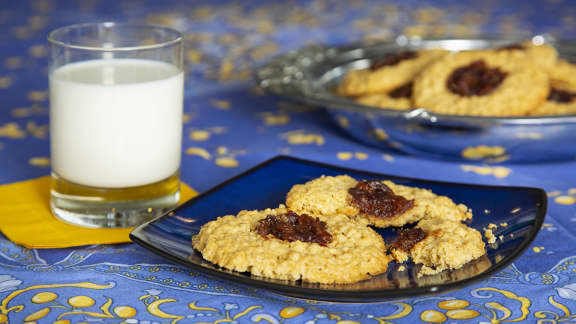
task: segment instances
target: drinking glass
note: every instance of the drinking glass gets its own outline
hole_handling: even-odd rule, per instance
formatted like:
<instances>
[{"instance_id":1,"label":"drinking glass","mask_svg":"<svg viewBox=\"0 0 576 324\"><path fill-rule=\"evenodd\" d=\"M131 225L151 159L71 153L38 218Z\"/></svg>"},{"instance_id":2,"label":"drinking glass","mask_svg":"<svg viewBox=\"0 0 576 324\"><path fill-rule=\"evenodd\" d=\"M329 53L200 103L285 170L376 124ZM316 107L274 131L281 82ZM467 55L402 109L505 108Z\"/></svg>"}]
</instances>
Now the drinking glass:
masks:
<instances>
[{"instance_id":1,"label":"drinking glass","mask_svg":"<svg viewBox=\"0 0 576 324\"><path fill-rule=\"evenodd\" d=\"M156 26L110 23L94 23L68 26L54 30L48 37L51 48L51 59L49 68L50 90L50 134L52 171L51 196L51 209L55 216L69 223L91 227L126 227L136 225L167 211L175 206L179 198L179 170L181 157L183 89L184 83L182 35L176 30Z\"/></svg>"}]
</instances>

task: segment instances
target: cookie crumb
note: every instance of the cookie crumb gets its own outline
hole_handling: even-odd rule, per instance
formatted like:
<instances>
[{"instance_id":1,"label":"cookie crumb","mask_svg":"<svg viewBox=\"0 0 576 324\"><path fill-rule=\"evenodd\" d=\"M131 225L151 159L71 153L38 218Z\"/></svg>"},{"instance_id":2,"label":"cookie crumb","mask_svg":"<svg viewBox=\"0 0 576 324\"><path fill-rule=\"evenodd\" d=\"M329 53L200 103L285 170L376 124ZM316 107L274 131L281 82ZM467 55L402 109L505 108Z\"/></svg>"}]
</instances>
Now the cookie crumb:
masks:
<instances>
[{"instance_id":1,"label":"cookie crumb","mask_svg":"<svg viewBox=\"0 0 576 324\"><path fill-rule=\"evenodd\" d=\"M484 233L484 237L487 239L487 243L491 244L496 242L496 237L493 232L492 229L491 230L489 225L489 229L485 229ZM494 224L489 224L492 225Z\"/></svg>"},{"instance_id":2,"label":"cookie crumb","mask_svg":"<svg viewBox=\"0 0 576 324\"><path fill-rule=\"evenodd\" d=\"M425 266L423 266L417 274L417 279L426 275L432 275L437 274L443 271L445 269L435 269L431 267Z\"/></svg>"}]
</instances>

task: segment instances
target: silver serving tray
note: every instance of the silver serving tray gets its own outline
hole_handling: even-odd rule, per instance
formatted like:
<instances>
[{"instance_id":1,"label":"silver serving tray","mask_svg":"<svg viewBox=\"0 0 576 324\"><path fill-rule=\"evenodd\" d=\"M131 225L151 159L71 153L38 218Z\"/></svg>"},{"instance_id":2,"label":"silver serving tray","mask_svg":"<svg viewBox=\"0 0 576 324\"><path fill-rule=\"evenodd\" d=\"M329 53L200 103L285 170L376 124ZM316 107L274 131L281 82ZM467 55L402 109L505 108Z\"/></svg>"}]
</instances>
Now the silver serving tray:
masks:
<instances>
[{"instance_id":1,"label":"silver serving tray","mask_svg":"<svg viewBox=\"0 0 576 324\"><path fill-rule=\"evenodd\" d=\"M339 47L314 45L277 57L257 70L256 75L259 85L270 93L305 103L324 107L332 119L344 130L355 138L365 143L388 149L392 148L406 153L428 157L491 162L527 162L576 159L576 115L566 115L539 117L489 117L446 115L433 113L422 108L404 111L366 106L337 95L333 90L348 70L367 68L372 60L387 52L410 49L444 49L455 51L495 47L526 40L510 38L430 39L408 38L401 35L395 41L368 45L364 44ZM533 42L547 42L556 47L563 59L576 60L576 42L557 41L545 36L533 36ZM489 154L481 154L479 147L488 147ZM479 154L464 154L465 150L469 153L476 150Z\"/></svg>"}]
</instances>

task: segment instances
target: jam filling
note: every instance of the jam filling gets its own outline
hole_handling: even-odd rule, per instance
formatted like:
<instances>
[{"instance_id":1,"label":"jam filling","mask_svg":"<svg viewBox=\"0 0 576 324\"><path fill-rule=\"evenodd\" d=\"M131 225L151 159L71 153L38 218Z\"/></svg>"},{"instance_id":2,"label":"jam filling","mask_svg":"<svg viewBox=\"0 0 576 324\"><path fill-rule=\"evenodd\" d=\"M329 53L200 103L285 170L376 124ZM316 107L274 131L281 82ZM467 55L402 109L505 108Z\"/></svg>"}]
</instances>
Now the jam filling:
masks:
<instances>
[{"instance_id":1,"label":"jam filling","mask_svg":"<svg viewBox=\"0 0 576 324\"><path fill-rule=\"evenodd\" d=\"M404 52L393 53L389 53L378 59L372 62L370 69L372 70L376 70L382 67L387 66L393 66L397 64L402 61L410 59L417 57L418 53L414 51L402 51Z\"/></svg>"},{"instance_id":2,"label":"jam filling","mask_svg":"<svg viewBox=\"0 0 576 324\"><path fill-rule=\"evenodd\" d=\"M455 69L449 77L446 86L452 92L461 96L480 96L489 94L497 88L503 81L508 74L497 68L489 68L483 60L478 60L468 65Z\"/></svg>"},{"instance_id":3,"label":"jam filling","mask_svg":"<svg viewBox=\"0 0 576 324\"><path fill-rule=\"evenodd\" d=\"M512 43L514 44L511 44L499 47L500 48L497 48L498 51L505 50L524 50L525 48L525 46L521 44L516 43Z\"/></svg>"},{"instance_id":4,"label":"jam filling","mask_svg":"<svg viewBox=\"0 0 576 324\"><path fill-rule=\"evenodd\" d=\"M398 229L398 235L396 239L392 245L392 247L403 251L408 252L419 242L423 240L427 236L426 232L419 228L413 228L409 229Z\"/></svg>"},{"instance_id":5,"label":"jam filling","mask_svg":"<svg viewBox=\"0 0 576 324\"><path fill-rule=\"evenodd\" d=\"M279 239L290 242L297 241L316 243L325 246L332 241L332 235L326 231L326 223L306 214L299 215L289 210L287 213L278 215L269 215L265 218L259 221L255 231L264 238L270 234Z\"/></svg>"},{"instance_id":6,"label":"jam filling","mask_svg":"<svg viewBox=\"0 0 576 324\"><path fill-rule=\"evenodd\" d=\"M380 218L389 218L405 212L414 206L414 200L408 200L401 196L395 195L393 191L379 180L365 180L360 182L354 187L349 189L348 192L352 198L351 202L359 209L362 213Z\"/></svg>"},{"instance_id":7,"label":"jam filling","mask_svg":"<svg viewBox=\"0 0 576 324\"><path fill-rule=\"evenodd\" d=\"M563 90L552 88L550 91L549 95L547 98L548 101L551 101L559 103L569 103L573 102L576 97L576 93L571 92Z\"/></svg>"},{"instance_id":8,"label":"jam filling","mask_svg":"<svg viewBox=\"0 0 576 324\"><path fill-rule=\"evenodd\" d=\"M389 96L393 98L410 98L412 95L413 82L410 82L406 84L397 88L396 88L389 92Z\"/></svg>"}]
</instances>

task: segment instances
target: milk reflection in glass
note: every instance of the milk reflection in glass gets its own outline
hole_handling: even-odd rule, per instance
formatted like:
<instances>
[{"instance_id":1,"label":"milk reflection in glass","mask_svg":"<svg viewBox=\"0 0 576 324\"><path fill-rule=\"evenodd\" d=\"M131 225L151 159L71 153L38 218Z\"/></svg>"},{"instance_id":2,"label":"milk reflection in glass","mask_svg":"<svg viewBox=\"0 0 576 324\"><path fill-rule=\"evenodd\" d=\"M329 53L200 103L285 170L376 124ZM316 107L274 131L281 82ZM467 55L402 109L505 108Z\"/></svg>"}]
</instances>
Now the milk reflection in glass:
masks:
<instances>
[{"instance_id":1,"label":"milk reflection in glass","mask_svg":"<svg viewBox=\"0 0 576 324\"><path fill-rule=\"evenodd\" d=\"M79 185L102 188L121 188L141 186L161 181L175 174L179 170L181 145L183 89L183 73L173 65L159 61L135 59L100 59L68 64L53 71L50 78L51 118L51 150L53 171L60 178Z\"/></svg>"}]
</instances>

